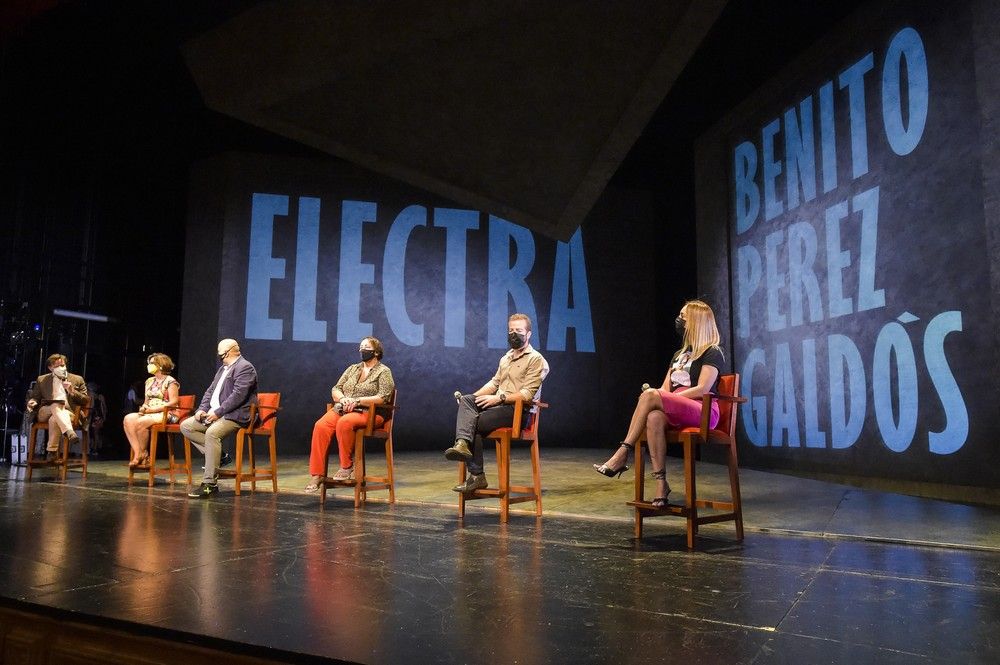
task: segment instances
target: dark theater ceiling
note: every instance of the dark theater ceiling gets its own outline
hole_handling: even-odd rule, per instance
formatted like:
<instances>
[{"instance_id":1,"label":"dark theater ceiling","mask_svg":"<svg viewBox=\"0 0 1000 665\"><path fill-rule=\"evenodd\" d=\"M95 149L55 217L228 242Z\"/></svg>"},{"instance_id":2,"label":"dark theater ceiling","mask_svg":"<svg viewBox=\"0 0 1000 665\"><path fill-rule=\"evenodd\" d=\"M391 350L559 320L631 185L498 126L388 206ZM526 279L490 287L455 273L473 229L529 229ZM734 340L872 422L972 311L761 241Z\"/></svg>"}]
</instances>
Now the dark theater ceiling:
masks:
<instances>
[{"instance_id":1,"label":"dark theater ceiling","mask_svg":"<svg viewBox=\"0 0 1000 665\"><path fill-rule=\"evenodd\" d=\"M472 207L481 208L556 238L567 239L583 220L726 4L724 0L655 0L639 2L583 2L568 0L497 2L477 0L457 2L329 2L319 0L256 3L183 45L184 58L208 108Z\"/></svg>"}]
</instances>

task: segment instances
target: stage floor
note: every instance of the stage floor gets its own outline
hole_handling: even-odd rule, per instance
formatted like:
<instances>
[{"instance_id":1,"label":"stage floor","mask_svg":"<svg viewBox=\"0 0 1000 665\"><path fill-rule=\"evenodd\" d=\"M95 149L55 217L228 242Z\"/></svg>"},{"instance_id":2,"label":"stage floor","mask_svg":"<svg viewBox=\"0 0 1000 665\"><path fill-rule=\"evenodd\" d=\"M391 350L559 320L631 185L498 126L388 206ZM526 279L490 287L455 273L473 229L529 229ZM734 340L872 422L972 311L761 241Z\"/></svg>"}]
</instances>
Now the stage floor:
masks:
<instances>
[{"instance_id":1,"label":"stage floor","mask_svg":"<svg viewBox=\"0 0 1000 665\"><path fill-rule=\"evenodd\" d=\"M0 568L4 597L175 632L195 641L203 637L265 649L270 656L301 654L366 663L427 662L660 662L691 657L703 662L999 662L1000 651L1000 510L888 494L747 470L741 472L747 527L746 541L736 544L731 523L703 527L696 551L687 551L681 519L649 519L643 541L633 541L630 510L632 479L609 480L592 472L593 450L552 450L543 452L544 518L516 510L505 527L487 502L474 502L463 521L455 512L456 466L435 453L397 453L398 504L389 507L378 494L357 512L344 489L321 510L316 496L300 493L307 480L304 457L281 459L281 492L233 495L231 482L212 500L188 500L184 484L126 487L123 462L94 462L86 482L74 474L63 484L45 470L26 483L21 469L10 469L0 481L2 534ZM723 484L722 469L704 464L698 493L708 495ZM681 488L678 460L670 459L669 473L678 494Z\"/></svg>"}]
</instances>

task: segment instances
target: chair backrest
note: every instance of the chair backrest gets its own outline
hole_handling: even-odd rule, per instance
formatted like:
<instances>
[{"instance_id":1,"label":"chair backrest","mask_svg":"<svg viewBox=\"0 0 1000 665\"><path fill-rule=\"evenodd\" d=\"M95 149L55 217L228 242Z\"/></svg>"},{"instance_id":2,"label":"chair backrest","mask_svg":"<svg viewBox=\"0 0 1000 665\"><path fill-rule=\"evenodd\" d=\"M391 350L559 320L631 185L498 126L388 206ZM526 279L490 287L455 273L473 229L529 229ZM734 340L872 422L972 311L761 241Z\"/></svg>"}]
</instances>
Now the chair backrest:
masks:
<instances>
[{"instance_id":1,"label":"chair backrest","mask_svg":"<svg viewBox=\"0 0 1000 665\"><path fill-rule=\"evenodd\" d=\"M376 407L376 413L383 416L384 420L383 424L379 429L391 434L393 423L393 417L395 412L395 408L380 409ZM395 388L390 395L388 400L384 406L395 407L397 403L397 391Z\"/></svg>"},{"instance_id":2,"label":"chair backrest","mask_svg":"<svg viewBox=\"0 0 1000 665\"><path fill-rule=\"evenodd\" d=\"M736 416L738 404L723 400L719 400L719 420L714 430L726 433L730 437L735 437L736 421ZM739 374L725 374L719 376L716 393L723 396L732 397L738 396L740 379Z\"/></svg>"},{"instance_id":3,"label":"chair backrest","mask_svg":"<svg viewBox=\"0 0 1000 665\"><path fill-rule=\"evenodd\" d=\"M196 396L192 394L190 395L179 395L177 404L171 411L171 413L181 419L193 414L195 409L195 404Z\"/></svg>"},{"instance_id":4,"label":"chair backrest","mask_svg":"<svg viewBox=\"0 0 1000 665\"><path fill-rule=\"evenodd\" d=\"M276 426L278 412L280 405L280 393L258 393L256 408L257 418L254 427L255 431L266 432L273 432Z\"/></svg>"}]
</instances>

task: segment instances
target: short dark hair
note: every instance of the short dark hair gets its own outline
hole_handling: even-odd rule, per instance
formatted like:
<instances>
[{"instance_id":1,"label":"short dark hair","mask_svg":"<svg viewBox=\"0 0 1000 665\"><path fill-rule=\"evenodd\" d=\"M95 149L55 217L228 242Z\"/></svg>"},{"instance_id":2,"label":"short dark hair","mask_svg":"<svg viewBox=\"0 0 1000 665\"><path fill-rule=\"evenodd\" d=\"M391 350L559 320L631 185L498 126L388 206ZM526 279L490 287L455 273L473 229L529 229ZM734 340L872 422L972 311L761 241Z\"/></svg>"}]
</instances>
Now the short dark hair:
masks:
<instances>
[{"instance_id":1,"label":"short dark hair","mask_svg":"<svg viewBox=\"0 0 1000 665\"><path fill-rule=\"evenodd\" d=\"M64 365L68 364L68 357L62 354L57 353L50 355L47 359L47 367L51 368L57 361L62 360Z\"/></svg>"}]
</instances>

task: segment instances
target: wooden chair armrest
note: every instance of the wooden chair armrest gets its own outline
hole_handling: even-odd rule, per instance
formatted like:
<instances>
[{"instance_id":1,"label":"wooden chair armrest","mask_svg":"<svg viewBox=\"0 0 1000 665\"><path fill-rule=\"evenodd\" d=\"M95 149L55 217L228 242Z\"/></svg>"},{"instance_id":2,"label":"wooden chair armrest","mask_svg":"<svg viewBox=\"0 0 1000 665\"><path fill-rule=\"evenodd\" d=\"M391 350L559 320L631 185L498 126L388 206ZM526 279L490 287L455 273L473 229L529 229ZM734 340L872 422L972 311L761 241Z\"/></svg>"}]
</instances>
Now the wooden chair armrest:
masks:
<instances>
[{"instance_id":1,"label":"wooden chair armrest","mask_svg":"<svg viewBox=\"0 0 1000 665\"><path fill-rule=\"evenodd\" d=\"M720 401L724 401L732 403L736 403L740 404L748 402L747 397L737 396L721 395L713 393L706 393L712 398Z\"/></svg>"}]
</instances>

